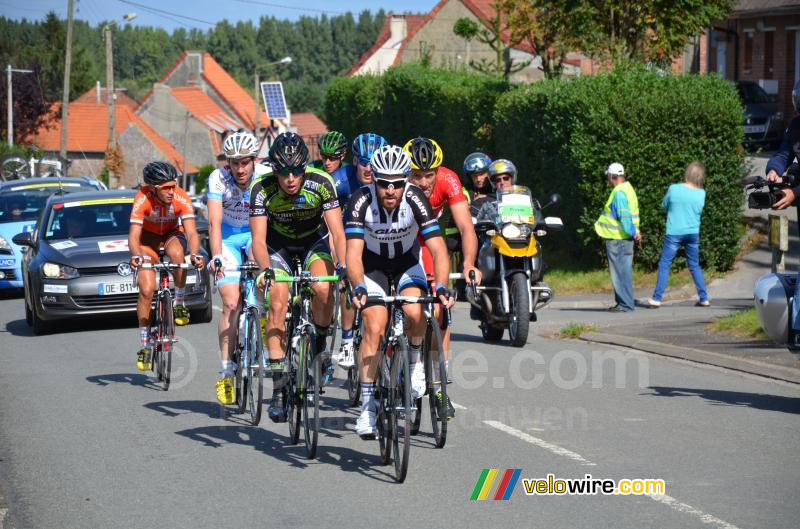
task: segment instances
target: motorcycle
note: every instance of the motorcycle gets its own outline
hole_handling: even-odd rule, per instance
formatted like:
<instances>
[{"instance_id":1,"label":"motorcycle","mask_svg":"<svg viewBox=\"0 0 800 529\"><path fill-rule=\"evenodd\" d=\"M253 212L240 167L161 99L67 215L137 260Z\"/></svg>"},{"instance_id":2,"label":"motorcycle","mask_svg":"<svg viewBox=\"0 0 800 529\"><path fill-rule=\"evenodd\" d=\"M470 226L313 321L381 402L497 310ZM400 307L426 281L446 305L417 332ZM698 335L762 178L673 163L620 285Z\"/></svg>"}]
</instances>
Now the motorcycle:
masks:
<instances>
[{"instance_id":1,"label":"motorcycle","mask_svg":"<svg viewBox=\"0 0 800 529\"><path fill-rule=\"evenodd\" d=\"M493 220L480 219L475 222L475 228L481 242L477 260L477 265L483 276L481 285L466 289L467 299L472 306L470 315L473 320L479 320L484 339L488 341L500 341L507 327L512 345L522 347L527 341L530 323L537 320L536 311L548 305L553 297L553 292L543 280L544 268L539 238L547 234L548 230L557 231L563 229L563 223L559 217L543 217L540 211L560 202L561 196L553 193L549 203L542 207L525 186L513 186L507 190L497 192L497 217Z\"/></svg>"}]
</instances>

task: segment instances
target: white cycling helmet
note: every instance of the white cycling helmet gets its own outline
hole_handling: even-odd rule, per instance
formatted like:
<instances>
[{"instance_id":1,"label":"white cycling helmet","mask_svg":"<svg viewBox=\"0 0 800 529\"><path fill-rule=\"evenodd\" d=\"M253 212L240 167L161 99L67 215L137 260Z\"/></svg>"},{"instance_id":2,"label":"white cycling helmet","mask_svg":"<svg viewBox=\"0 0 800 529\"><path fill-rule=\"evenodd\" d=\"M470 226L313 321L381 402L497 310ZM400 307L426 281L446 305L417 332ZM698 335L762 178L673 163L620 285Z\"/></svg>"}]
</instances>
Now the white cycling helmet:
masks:
<instances>
[{"instance_id":1,"label":"white cycling helmet","mask_svg":"<svg viewBox=\"0 0 800 529\"><path fill-rule=\"evenodd\" d=\"M392 145L384 145L374 152L370 160L370 165L376 176L408 176L411 171L411 159L407 152L400 146Z\"/></svg>"},{"instance_id":2,"label":"white cycling helmet","mask_svg":"<svg viewBox=\"0 0 800 529\"><path fill-rule=\"evenodd\" d=\"M225 156L229 159L236 159L250 157L255 157L258 153L258 149L256 139L250 132L237 132L227 137L224 142L223 149Z\"/></svg>"}]
</instances>

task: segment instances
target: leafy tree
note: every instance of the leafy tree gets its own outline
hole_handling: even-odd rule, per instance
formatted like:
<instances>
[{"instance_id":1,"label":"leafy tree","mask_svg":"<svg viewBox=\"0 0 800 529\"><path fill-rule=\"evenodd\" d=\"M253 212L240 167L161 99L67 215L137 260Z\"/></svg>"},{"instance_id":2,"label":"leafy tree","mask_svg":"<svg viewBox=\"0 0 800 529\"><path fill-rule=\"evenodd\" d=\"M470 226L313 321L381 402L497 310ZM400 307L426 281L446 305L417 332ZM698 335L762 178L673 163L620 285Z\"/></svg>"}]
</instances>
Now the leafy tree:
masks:
<instances>
[{"instance_id":1,"label":"leafy tree","mask_svg":"<svg viewBox=\"0 0 800 529\"><path fill-rule=\"evenodd\" d=\"M16 144L20 144L32 133L45 123L51 106L44 100L41 86L38 80L42 73L40 65L30 64L15 64L14 67L31 68L35 71L31 74L13 74L12 79L13 105L13 132L14 136L12 141ZM7 112L7 83L3 81L0 85L0 115L5 117ZM5 125L2 129L3 144L7 143L7 131Z\"/></svg>"},{"instance_id":2,"label":"leafy tree","mask_svg":"<svg viewBox=\"0 0 800 529\"><path fill-rule=\"evenodd\" d=\"M507 80L511 75L527 67L532 61L518 61L511 58L511 49L520 44L524 38L524 35L516 34L509 34L509 22L508 17L502 10L501 3L495 3L491 5L495 10L494 16L486 21L489 27L480 27L474 20L467 18L461 18L456 21L453 27L453 32L469 42L474 39L488 45L495 53L494 60L481 59L480 61L470 60L469 65L474 69L484 74L498 76Z\"/></svg>"}]
</instances>

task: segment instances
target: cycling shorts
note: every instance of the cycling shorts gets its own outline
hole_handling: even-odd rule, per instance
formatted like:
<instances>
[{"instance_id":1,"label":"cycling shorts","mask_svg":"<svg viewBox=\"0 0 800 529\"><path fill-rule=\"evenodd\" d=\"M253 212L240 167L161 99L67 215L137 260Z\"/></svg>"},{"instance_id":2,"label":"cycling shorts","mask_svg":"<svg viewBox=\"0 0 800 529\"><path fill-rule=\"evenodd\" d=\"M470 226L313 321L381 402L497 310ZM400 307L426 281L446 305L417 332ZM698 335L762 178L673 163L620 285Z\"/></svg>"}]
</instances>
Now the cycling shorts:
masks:
<instances>
[{"instance_id":1,"label":"cycling shorts","mask_svg":"<svg viewBox=\"0 0 800 529\"><path fill-rule=\"evenodd\" d=\"M152 262L158 262L158 251L160 247L166 247L172 240L177 239L183 250L184 256L188 254L188 242L184 232L176 229L165 234L161 235L148 231L142 230L140 238L140 246L142 254L145 259L149 258Z\"/></svg>"},{"instance_id":2,"label":"cycling shorts","mask_svg":"<svg viewBox=\"0 0 800 529\"><path fill-rule=\"evenodd\" d=\"M217 280L218 286L231 283L238 283L240 279L240 272L238 268L242 265L241 247L246 247L247 256L251 254L251 235L249 231L242 233L234 234L222 239L222 261L225 271L225 276Z\"/></svg>"},{"instance_id":3,"label":"cycling shorts","mask_svg":"<svg viewBox=\"0 0 800 529\"><path fill-rule=\"evenodd\" d=\"M369 296L388 296L391 291L391 286L394 286L397 293L401 293L403 289L412 286L418 287L427 292L427 284L424 271L419 259L419 255L414 252L408 252L396 258L389 260L381 257L377 254L365 250L362 257L364 268L364 280Z\"/></svg>"},{"instance_id":4,"label":"cycling shorts","mask_svg":"<svg viewBox=\"0 0 800 529\"><path fill-rule=\"evenodd\" d=\"M276 275L292 276L294 272L292 264L294 256L301 260L303 270L308 270L311 264L319 259L334 263L328 243L328 235L321 236L317 234L301 239L291 239L271 231L267 238L267 244L270 257L270 265Z\"/></svg>"}]
</instances>

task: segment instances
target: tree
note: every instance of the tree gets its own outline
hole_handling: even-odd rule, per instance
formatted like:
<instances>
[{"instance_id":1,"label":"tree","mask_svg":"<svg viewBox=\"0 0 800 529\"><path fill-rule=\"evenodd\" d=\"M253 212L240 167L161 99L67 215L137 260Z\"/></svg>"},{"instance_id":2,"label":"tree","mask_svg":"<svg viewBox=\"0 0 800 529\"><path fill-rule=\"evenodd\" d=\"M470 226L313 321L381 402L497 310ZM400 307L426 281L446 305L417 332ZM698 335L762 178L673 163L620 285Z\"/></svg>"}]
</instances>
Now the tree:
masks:
<instances>
[{"instance_id":1,"label":"tree","mask_svg":"<svg viewBox=\"0 0 800 529\"><path fill-rule=\"evenodd\" d=\"M49 116L50 105L44 100L42 90L38 79L41 74L41 66L28 63L24 65L18 64L13 65L20 68L29 68L35 71L31 74L16 74L12 75L14 135L13 142L18 145L44 124ZM3 81L0 85L0 115L5 117L7 112L7 83ZM6 127L2 127L2 133L3 143L7 142ZM60 104L53 105L60 109Z\"/></svg>"},{"instance_id":2,"label":"tree","mask_svg":"<svg viewBox=\"0 0 800 529\"><path fill-rule=\"evenodd\" d=\"M699 34L715 20L725 18L732 8L733 0L657 0L646 2L635 0L586 0L586 5L594 25L582 34L581 42L583 50L596 53L611 60L625 59L643 62L664 60L678 56L683 52L691 37Z\"/></svg>"},{"instance_id":3,"label":"tree","mask_svg":"<svg viewBox=\"0 0 800 529\"><path fill-rule=\"evenodd\" d=\"M577 49L581 42L576 36L584 33L591 20L589 16L590 10L586 2L579 0L500 0L499 5L500 12L507 20L507 25L513 40L521 42L527 41L541 61L540 68L547 79L557 78L561 76L567 52Z\"/></svg>"}]
</instances>

